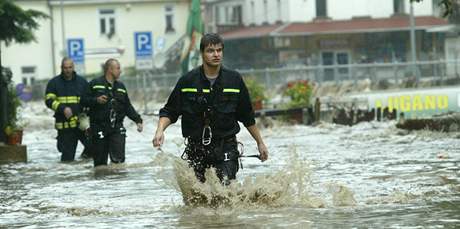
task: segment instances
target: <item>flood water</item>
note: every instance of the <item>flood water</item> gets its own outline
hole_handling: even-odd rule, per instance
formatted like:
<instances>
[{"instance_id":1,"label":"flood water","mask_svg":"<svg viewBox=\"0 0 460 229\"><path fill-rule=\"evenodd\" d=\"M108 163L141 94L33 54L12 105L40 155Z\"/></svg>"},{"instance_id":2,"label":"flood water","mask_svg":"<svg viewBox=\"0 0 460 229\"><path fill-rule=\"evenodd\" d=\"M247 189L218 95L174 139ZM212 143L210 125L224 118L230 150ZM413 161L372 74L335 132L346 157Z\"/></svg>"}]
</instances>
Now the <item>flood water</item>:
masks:
<instances>
[{"instance_id":1,"label":"flood water","mask_svg":"<svg viewBox=\"0 0 460 229\"><path fill-rule=\"evenodd\" d=\"M28 148L28 163L0 164L0 227L51 228L137 228L141 227L160 228L456 228L460 226L460 133L444 133L425 131L410 132L396 129L393 122L379 122L364 123L351 127L335 125L326 123L316 126L293 126L275 123L274 127L261 130L270 151L270 159L263 163L253 158L243 158L243 168L239 171L237 180L229 187L222 187L211 177L205 185L193 181L193 175L180 158L184 146L178 123L166 130L166 141L161 151L153 148L151 144L157 117L144 117L146 126L143 133L136 133L134 124L129 121L125 122L128 130L126 164L93 169L92 161L79 159L73 163L60 163L51 116L41 105L25 109L24 116L30 120L30 125L25 132L24 141ZM244 153L248 155L257 153L256 147L247 131L243 129L237 138L244 144ZM190 197L192 188L203 200L197 205L184 205L183 198Z\"/></svg>"}]
</instances>

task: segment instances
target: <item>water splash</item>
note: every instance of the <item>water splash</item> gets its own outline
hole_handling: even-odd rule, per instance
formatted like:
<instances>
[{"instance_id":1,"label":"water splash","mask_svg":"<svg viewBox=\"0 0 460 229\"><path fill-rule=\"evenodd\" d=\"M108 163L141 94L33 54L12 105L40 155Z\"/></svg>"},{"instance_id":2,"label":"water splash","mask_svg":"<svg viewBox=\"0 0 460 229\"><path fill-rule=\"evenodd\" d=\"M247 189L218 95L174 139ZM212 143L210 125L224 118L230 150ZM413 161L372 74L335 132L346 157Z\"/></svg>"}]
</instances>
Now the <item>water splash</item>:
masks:
<instances>
[{"instance_id":1,"label":"water splash","mask_svg":"<svg viewBox=\"0 0 460 229\"><path fill-rule=\"evenodd\" d=\"M256 175L246 177L241 181L234 181L228 186L223 186L217 177L214 169L208 169L205 174L206 178L206 182L202 183L197 180L193 171L186 162L180 159L172 157L165 153L159 153L153 161L160 162L164 166L172 162L174 176L177 183L173 184L166 179L161 179L182 194L183 202L189 206L200 206L216 208L224 207L237 208L260 208L267 207L298 206L316 208L325 207L325 201L320 198L313 195L310 190L311 184L311 170L309 161L300 159L294 149L285 168L270 174ZM163 175L167 174L163 169Z\"/></svg>"}]
</instances>

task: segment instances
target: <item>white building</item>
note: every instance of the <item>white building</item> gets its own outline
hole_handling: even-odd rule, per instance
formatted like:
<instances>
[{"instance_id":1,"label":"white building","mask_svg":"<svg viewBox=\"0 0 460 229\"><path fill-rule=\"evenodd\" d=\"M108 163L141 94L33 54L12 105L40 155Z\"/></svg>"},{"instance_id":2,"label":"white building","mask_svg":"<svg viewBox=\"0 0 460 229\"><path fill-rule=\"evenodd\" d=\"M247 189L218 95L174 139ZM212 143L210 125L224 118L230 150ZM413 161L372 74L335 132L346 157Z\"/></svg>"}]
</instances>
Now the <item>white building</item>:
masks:
<instances>
[{"instance_id":1,"label":"white building","mask_svg":"<svg viewBox=\"0 0 460 229\"><path fill-rule=\"evenodd\" d=\"M24 9L34 9L48 14L51 18L40 20L40 29L35 32L37 41L29 44L12 44L6 48L2 43L2 65L11 69L13 73L13 79L15 83L31 83L35 80L48 79L60 72L60 61L66 53L68 39L78 39L83 40L84 50L84 63L78 66L80 71L86 74L92 74L101 72L101 65L107 58L116 58L120 60L122 67L134 67L136 59L134 33L139 32L150 32L152 36L153 63L155 60L155 56L163 54L184 35L190 5L189 0L44 0L16 0L15 2Z\"/></svg>"},{"instance_id":2,"label":"white building","mask_svg":"<svg viewBox=\"0 0 460 229\"><path fill-rule=\"evenodd\" d=\"M230 29L241 26L253 26L292 22L309 22L320 19L341 20L345 20L360 17L383 18L399 14L409 14L410 8L409 0L347 0L247 0L202 0L206 13L204 18L207 30L217 32L227 31ZM429 15L439 15L440 9L438 4L441 0L425 0L414 5L414 13L416 16Z\"/></svg>"},{"instance_id":3,"label":"white building","mask_svg":"<svg viewBox=\"0 0 460 229\"><path fill-rule=\"evenodd\" d=\"M412 45L410 33L411 27L410 23L411 5L409 0L264 0L207 0L202 3L205 11L205 23L207 30L220 33L226 41L226 65L233 68L245 69L256 68L267 68L288 66L323 65L342 65L366 63L382 63L407 62L413 59L411 49ZM445 35L453 26L448 24L448 21L440 17L441 10L439 4L440 0L424 0L412 4L414 19L415 40L414 44L417 60L439 60L445 58L444 45L447 39ZM350 71L346 70L339 71L328 69L323 74L327 79L346 77L350 77Z\"/></svg>"}]
</instances>

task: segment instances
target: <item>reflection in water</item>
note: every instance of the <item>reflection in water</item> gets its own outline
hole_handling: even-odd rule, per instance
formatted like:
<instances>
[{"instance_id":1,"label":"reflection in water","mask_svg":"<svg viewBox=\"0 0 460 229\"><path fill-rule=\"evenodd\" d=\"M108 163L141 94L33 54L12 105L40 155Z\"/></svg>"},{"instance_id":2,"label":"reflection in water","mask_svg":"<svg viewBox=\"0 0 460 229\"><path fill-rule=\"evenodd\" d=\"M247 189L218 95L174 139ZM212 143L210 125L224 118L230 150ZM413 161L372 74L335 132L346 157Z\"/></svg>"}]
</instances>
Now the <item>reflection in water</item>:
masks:
<instances>
[{"instance_id":1,"label":"reflection in water","mask_svg":"<svg viewBox=\"0 0 460 229\"><path fill-rule=\"evenodd\" d=\"M133 126L128 124L127 160L125 164L93 168L92 161L79 159L74 163L59 163L59 154L55 149L55 132L42 128L26 131L24 142L28 145L30 161L26 163L0 165L0 227L107 227L202 228L217 227L240 228L330 228L371 227L387 228L410 227L456 227L460 222L459 138L457 133L435 133L427 131L401 132L394 128L394 123L364 123L351 127L333 125L324 123L315 127L274 125L273 129L262 130L271 154L270 160L264 163L251 159L243 159L244 167L238 174L238 179L228 187L221 186L212 170L208 171L206 183L197 182L191 169L179 158L183 149L180 127L170 126L163 152L151 149L151 136L138 134ZM243 131L238 139L246 145L245 150L248 155L257 152L249 134ZM156 123L146 120L146 133L153 133Z\"/></svg>"}]
</instances>

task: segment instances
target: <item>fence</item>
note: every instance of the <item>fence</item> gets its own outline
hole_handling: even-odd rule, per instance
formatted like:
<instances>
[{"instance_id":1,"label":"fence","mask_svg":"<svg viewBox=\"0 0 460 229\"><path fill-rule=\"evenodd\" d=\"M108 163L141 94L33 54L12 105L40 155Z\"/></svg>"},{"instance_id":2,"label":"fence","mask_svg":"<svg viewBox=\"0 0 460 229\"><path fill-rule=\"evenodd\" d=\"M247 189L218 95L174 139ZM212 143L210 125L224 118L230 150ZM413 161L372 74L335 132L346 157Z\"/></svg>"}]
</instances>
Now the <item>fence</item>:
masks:
<instances>
[{"instance_id":1,"label":"fence","mask_svg":"<svg viewBox=\"0 0 460 229\"><path fill-rule=\"evenodd\" d=\"M447 61L420 61L415 63L415 66L412 62L392 63L383 63L363 64L308 66L273 69L269 68L261 69L237 70L242 74L244 78L251 78L264 85L269 97L277 93L287 82L300 79L312 81L321 84L326 82L337 83L348 81L356 83L361 80L368 79L372 82L384 81L388 81L396 84L412 80L445 82L445 80L460 77L460 60L451 60ZM143 72L136 76L123 76L122 80L126 86L132 100L143 106L144 113L152 111L151 103L164 102L180 76L180 74L152 74L148 72ZM42 99L47 82L42 82L33 85L33 99ZM417 74L413 74L414 65L416 70Z\"/></svg>"}]
</instances>

